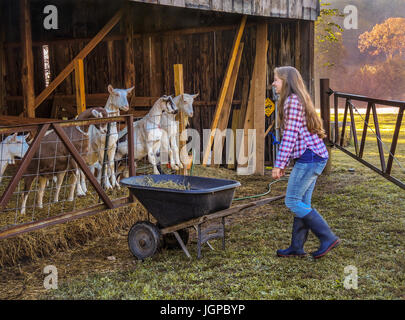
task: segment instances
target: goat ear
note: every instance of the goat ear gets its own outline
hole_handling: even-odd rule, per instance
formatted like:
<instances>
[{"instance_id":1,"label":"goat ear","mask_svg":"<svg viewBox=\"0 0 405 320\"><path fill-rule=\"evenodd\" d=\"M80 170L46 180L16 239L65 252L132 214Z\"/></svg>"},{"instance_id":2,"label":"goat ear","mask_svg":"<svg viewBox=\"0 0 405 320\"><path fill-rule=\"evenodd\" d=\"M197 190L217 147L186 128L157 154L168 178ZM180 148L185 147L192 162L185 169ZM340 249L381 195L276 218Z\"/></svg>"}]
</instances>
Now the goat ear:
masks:
<instances>
[{"instance_id":1,"label":"goat ear","mask_svg":"<svg viewBox=\"0 0 405 320\"><path fill-rule=\"evenodd\" d=\"M134 86L126 90L127 92L127 94L129 94L133 91L134 87Z\"/></svg>"},{"instance_id":2,"label":"goat ear","mask_svg":"<svg viewBox=\"0 0 405 320\"><path fill-rule=\"evenodd\" d=\"M199 96L199 93L192 95L193 100L194 99L198 96Z\"/></svg>"},{"instance_id":3,"label":"goat ear","mask_svg":"<svg viewBox=\"0 0 405 320\"><path fill-rule=\"evenodd\" d=\"M17 140L17 134L19 133L15 132L17 133L12 134L9 139L15 141Z\"/></svg>"},{"instance_id":4,"label":"goat ear","mask_svg":"<svg viewBox=\"0 0 405 320\"><path fill-rule=\"evenodd\" d=\"M110 94L114 94L114 89L110 83L108 86L108 91Z\"/></svg>"}]
</instances>

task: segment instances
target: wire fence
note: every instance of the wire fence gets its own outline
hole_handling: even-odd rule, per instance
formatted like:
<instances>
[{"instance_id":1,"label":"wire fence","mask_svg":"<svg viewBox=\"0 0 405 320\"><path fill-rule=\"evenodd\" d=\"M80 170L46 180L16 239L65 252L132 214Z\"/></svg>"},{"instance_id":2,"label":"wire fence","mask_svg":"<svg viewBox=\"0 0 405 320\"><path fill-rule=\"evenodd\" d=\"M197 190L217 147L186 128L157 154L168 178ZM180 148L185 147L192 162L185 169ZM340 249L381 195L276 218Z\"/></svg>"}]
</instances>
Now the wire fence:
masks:
<instances>
[{"instance_id":1,"label":"wire fence","mask_svg":"<svg viewBox=\"0 0 405 320\"><path fill-rule=\"evenodd\" d=\"M0 128L0 239L80 217L118 207L132 201L127 188L120 187L119 180L132 174L151 174L153 170L145 141L139 137L146 134L138 124L141 119L130 115L98 119L75 120ZM149 125L148 130L162 130L160 126ZM133 125L132 129L127 127L131 122ZM132 149L134 156L129 156Z\"/></svg>"}]
</instances>

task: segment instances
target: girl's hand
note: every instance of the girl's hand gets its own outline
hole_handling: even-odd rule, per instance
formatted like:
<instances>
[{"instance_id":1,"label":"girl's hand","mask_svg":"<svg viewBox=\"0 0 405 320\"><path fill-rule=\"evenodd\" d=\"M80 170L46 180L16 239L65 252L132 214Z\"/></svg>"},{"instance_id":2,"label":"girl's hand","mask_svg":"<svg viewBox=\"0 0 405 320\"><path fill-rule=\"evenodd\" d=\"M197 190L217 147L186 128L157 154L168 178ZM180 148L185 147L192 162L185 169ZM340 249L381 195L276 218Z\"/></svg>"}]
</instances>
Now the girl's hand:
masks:
<instances>
[{"instance_id":1,"label":"girl's hand","mask_svg":"<svg viewBox=\"0 0 405 320\"><path fill-rule=\"evenodd\" d=\"M285 169L281 169L276 167L277 168L273 168L272 173L272 175L273 179L277 180L281 178L281 177L285 175Z\"/></svg>"}]
</instances>

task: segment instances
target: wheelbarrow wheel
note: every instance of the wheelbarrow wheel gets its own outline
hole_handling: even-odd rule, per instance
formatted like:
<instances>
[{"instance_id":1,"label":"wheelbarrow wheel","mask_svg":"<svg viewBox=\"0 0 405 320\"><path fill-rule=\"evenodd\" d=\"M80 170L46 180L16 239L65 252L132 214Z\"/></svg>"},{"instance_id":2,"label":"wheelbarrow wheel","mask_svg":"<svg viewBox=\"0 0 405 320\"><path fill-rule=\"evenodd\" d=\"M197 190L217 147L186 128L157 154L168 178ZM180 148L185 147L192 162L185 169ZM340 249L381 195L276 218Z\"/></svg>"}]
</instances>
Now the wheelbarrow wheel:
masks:
<instances>
[{"instance_id":1,"label":"wheelbarrow wheel","mask_svg":"<svg viewBox=\"0 0 405 320\"><path fill-rule=\"evenodd\" d=\"M142 221L134 224L131 228L128 234L128 242L129 248L132 254L136 257L141 260L153 256L159 247L160 243L160 231L158 227L151 223L146 221Z\"/></svg>"}]
</instances>

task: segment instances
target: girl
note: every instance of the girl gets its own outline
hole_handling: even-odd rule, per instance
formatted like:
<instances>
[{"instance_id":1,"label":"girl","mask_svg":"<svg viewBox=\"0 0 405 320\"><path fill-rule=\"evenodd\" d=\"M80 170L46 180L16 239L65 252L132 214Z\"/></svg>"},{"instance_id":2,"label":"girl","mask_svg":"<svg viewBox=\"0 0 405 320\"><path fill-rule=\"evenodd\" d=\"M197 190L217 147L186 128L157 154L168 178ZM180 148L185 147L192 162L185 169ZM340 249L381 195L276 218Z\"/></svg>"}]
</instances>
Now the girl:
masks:
<instances>
[{"instance_id":1,"label":"girl","mask_svg":"<svg viewBox=\"0 0 405 320\"><path fill-rule=\"evenodd\" d=\"M311 205L311 199L317 178L322 172L328 160L328 153L322 139L326 137L321 120L316 111L300 74L294 67L281 67L274 70L274 80L273 84L279 97L279 110L278 115L283 133L283 136L272 174L273 179L280 179L285 173L285 168L291 158L297 160L289 177L285 201L286 206L295 214L292 231L292 239L290 247L284 250L276 250L279 257L306 256L303 246L307 238L309 229L320 239L320 248L311 254L315 258L320 258L340 243L340 239L333 233L324 219Z\"/></svg>"}]
</instances>

